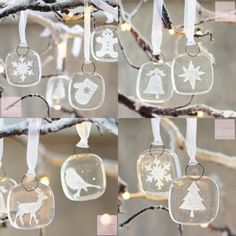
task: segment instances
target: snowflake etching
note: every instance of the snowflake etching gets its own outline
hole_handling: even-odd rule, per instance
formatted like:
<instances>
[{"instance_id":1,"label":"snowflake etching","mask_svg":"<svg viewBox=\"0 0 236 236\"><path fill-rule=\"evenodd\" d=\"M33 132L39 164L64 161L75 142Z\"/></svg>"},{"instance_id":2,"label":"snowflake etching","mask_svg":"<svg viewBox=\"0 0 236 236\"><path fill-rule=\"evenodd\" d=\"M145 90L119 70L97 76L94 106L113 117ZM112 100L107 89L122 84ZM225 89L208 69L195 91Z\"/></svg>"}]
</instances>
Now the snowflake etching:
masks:
<instances>
[{"instance_id":1,"label":"snowflake etching","mask_svg":"<svg viewBox=\"0 0 236 236\"><path fill-rule=\"evenodd\" d=\"M34 73L32 69L33 65L33 61L31 60L25 61L25 59L24 57L20 57L18 61L12 62L13 68L14 68L13 73L14 76L19 76L19 77L22 82L25 81L27 75L29 76L34 75Z\"/></svg>"},{"instance_id":2,"label":"snowflake etching","mask_svg":"<svg viewBox=\"0 0 236 236\"><path fill-rule=\"evenodd\" d=\"M156 159L151 163L147 164L145 167L146 171L149 172L149 173L146 179L147 182L156 182L155 184L158 188L158 190L162 190L161 189L164 185L164 181L167 182L172 181L172 178L170 172L171 164L166 162L167 163L160 163L160 160Z\"/></svg>"}]
</instances>

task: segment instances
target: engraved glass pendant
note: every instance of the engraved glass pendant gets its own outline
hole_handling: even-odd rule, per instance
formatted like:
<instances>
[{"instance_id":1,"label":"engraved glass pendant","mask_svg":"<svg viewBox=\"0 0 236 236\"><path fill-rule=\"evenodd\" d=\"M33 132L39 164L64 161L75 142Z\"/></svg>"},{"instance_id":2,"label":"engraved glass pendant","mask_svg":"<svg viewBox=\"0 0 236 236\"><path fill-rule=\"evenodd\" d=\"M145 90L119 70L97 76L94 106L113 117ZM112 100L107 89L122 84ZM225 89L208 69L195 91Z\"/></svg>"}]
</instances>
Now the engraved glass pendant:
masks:
<instances>
[{"instance_id":1,"label":"engraved glass pendant","mask_svg":"<svg viewBox=\"0 0 236 236\"><path fill-rule=\"evenodd\" d=\"M110 62L114 62L118 61L118 42L117 31L117 27L112 25L103 25L105 26L97 27L95 30L92 34L91 39L91 50L93 58L99 61Z\"/></svg>"},{"instance_id":2,"label":"engraved glass pendant","mask_svg":"<svg viewBox=\"0 0 236 236\"><path fill-rule=\"evenodd\" d=\"M6 75L9 84L20 87L27 87L35 85L39 83L41 79L41 61L39 56L38 53L33 50L29 49L28 47L24 47L18 46L17 49L12 51L7 55L5 63Z\"/></svg>"},{"instance_id":3,"label":"engraved glass pendant","mask_svg":"<svg viewBox=\"0 0 236 236\"><path fill-rule=\"evenodd\" d=\"M17 184L13 179L6 177L0 179L0 218L3 219L7 217L8 216L7 209L7 198L9 193L11 189L17 185Z\"/></svg>"},{"instance_id":4,"label":"engraved glass pendant","mask_svg":"<svg viewBox=\"0 0 236 236\"><path fill-rule=\"evenodd\" d=\"M174 181L171 187L169 199L169 205L170 215L174 222L180 224L193 225L208 224L213 221L216 217L218 212L219 206L219 192L218 187L214 180L208 177L204 176L197 180L192 179L187 176L178 178Z\"/></svg>"},{"instance_id":5,"label":"engraved glass pendant","mask_svg":"<svg viewBox=\"0 0 236 236\"><path fill-rule=\"evenodd\" d=\"M83 110L93 110L97 109L102 106L104 101L105 95L105 85L104 80L97 72L91 74L83 73L78 73L73 76L72 79L69 84L69 99L70 105L76 109Z\"/></svg>"},{"instance_id":6,"label":"engraved glass pendant","mask_svg":"<svg viewBox=\"0 0 236 236\"><path fill-rule=\"evenodd\" d=\"M187 54L183 54L178 56L173 60L172 65L171 71L172 75L172 79L175 92L179 94L188 95L202 94L206 93L210 91L213 85L213 67L212 63L209 58L206 54L202 52L195 56L190 56Z\"/></svg>"},{"instance_id":7,"label":"engraved glass pendant","mask_svg":"<svg viewBox=\"0 0 236 236\"><path fill-rule=\"evenodd\" d=\"M23 184L19 184L10 191L8 198L8 214L11 225L16 228L21 229L35 229L45 227L51 223L53 219L55 210L55 205L53 193L49 186L39 183L37 183L37 187L32 187L32 183L25 183Z\"/></svg>"},{"instance_id":8,"label":"engraved glass pendant","mask_svg":"<svg viewBox=\"0 0 236 236\"><path fill-rule=\"evenodd\" d=\"M54 108L55 110L59 110L63 107L65 107L68 103L68 94L69 82L70 80L68 76L62 75L61 75L50 78L48 81L46 92L46 99L50 107Z\"/></svg>"},{"instance_id":9,"label":"engraved glass pendant","mask_svg":"<svg viewBox=\"0 0 236 236\"><path fill-rule=\"evenodd\" d=\"M137 81L136 88L137 97L142 101L148 103L161 103L166 101L170 99L173 93L173 88L171 80L171 72L170 68L166 63L162 64L157 63L153 62L148 62L143 64L140 68Z\"/></svg>"},{"instance_id":10,"label":"engraved glass pendant","mask_svg":"<svg viewBox=\"0 0 236 236\"><path fill-rule=\"evenodd\" d=\"M180 176L180 168L179 161L175 153L167 149L165 149L161 148L155 148L147 150L140 154L137 164L138 184L141 191L147 194L152 195L168 195L171 184L174 179Z\"/></svg>"},{"instance_id":11,"label":"engraved glass pendant","mask_svg":"<svg viewBox=\"0 0 236 236\"><path fill-rule=\"evenodd\" d=\"M63 164L61 171L61 181L64 193L70 200L75 201L83 201L95 199L99 197L104 193L106 186L106 179L105 172L102 161L100 157L94 154L88 153L84 153L80 154L76 154L69 157Z\"/></svg>"}]
</instances>

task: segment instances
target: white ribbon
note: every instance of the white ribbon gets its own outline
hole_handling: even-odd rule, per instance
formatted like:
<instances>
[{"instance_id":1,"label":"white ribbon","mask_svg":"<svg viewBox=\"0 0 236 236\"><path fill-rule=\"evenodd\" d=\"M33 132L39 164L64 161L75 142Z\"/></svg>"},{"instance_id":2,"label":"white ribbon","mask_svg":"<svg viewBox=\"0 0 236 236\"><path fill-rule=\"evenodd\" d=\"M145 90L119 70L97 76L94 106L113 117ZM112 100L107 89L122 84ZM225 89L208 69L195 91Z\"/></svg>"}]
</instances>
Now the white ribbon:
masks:
<instances>
[{"instance_id":1,"label":"white ribbon","mask_svg":"<svg viewBox=\"0 0 236 236\"><path fill-rule=\"evenodd\" d=\"M161 49L162 39L162 16L163 0L154 0L153 7L153 15L152 28L151 39L153 50L153 55L159 55L161 52L160 47Z\"/></svg>"},{"instance_id":2,"label":"white ribbon","mask_svg":"<svg viewBox=\"0 0 236 236\"><path fill-rule=\"evenodd\" d=\"M91 30L91 8L88 3L88 0L84 0L84 55L85 63L90 63L90 48Z\"/></svg>"},{"instance_id":3,"label":"white ribbon","mask_svg":"<svg viewBox=\"0 0 236 236\"><path fill-rule=\"evenodd\" d=\"M157 118L152 118L151 120L152 128L154 139L152 143L152 145L159 146L163 145L163 142L161 138L160 131L160 119L162 119L158 116Z\"/></svg>"},{"instance_id":4,"label":"white ribbon","mask_svg":"<svg viewBox=\"0 0 236 236\"><path fill-rule=\"evenodd\" d=\"M198 164L197 160L196 159L196 144L197 126L197 118L186 118L187 123L186 136L186 143L185 141L187 152L190 158L189 163L189 165L194 165Z\"/></svg>"},{"instance_id":5,"label":"white ribbon","mask_svg":"<svg viewBox=\"0 0 236 236\"><path fill-rule=\"evenodd\" d=\"M0 169L2 166L2 160L3 154L4 140L3 138L0 138ZM0 130L3 128L4 124L4 119L2 118L0 118Z\"/></svg>"},{"instance_id":6,"label":"white ribbon","mask_svg":"<svg viewBox=\"0 0 236 236\"><path fill-rule=\"evenodd\" d=\"M195 44L194 35L195 24L196 14L196 0L185 0L185 7L184 24L184 32L187 38L187 46L190 46Z\"/></svg>"},{"instance_id":7,"label":"white ribbon","mask_svg":"<svg viewBox=\"0 0 236 236\"><path fill-rule=\"evenodd\" d=\"M41 118L30 118L28 119L29 125L28 130L28 134L27 153L27 157L26 155L28 169L27 174L27 176L35 176L35 169L37 164L38 156L38 149L40 130L41 122Z\"/></svg>"},{"instance_id":8,"label":"white ribbon","mask_svg":"<svg viewBox=\"0 0 236 236\"><path fill-rule=\"evenodd\" d=\"M58 71L62 71L63 69L64 60L65 60L67 53L67 44L68 40L66 36L63 41L61 43L57 44L57 69Z\"/></svg>"},{"instance_id":9,"label":"white ribbon","mask_svg":"<svg viewBox=\"0 0 236 236\"><path fill-rule=\"evenodd\" d=\"M92 124L91 122L83 122L81 123L76 125L76 129L81 139L80 140L76 145L77 147L84 148L89 148L88 141L88 139L89 137Z\"/></svg>"},{"instance_id":10,"label":"white ribbon","mask_svg":"<svg viewBox=\"0 0 236 236\"><path fill-rule=\"evenodd\" d=\"M115 20L116 21L118 22L118 9L117 7L115 8L111 6L102 0L92 0L93 3L99 8L106 12L110 13L113 17Z\"/></svg>"},{"instance_id":11,"label":"white ribbon","mask_svg":"<svg viewBox=\"0 0 236 236\"><path fill-rule=\"evenodd\" d=\"M20 42L20 46L25 47L29 46L28 45L26 39L26 32L27 16L27 10L23 11L20 12L19 24L18 28L19 26L19 32Z\"/></svg>"}]
</instances>

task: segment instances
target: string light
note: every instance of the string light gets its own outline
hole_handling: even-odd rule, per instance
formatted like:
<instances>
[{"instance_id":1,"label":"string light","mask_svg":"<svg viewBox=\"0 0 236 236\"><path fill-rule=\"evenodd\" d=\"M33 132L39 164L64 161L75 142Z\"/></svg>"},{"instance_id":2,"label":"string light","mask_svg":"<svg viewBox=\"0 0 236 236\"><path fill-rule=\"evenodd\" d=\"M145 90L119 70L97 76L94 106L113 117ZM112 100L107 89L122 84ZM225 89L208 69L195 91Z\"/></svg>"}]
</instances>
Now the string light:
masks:
<instances>
[{"instance_id":1,"label":"string light","mask_svg":"<svg viewBox=\"0 0 236 236\"><path fill-rule=\"evenodd\" d=\"M202 28L197 28L196 31L196 35L200 35L199 36L203 35L203 33L201 29Z\"/></svg>"},{"instance_id":2,"label":"string light","mask_svg":"<svg viewBox=\"0 0 236 236\"><path fill-rule=\"evenodd\" d=\"M125 200L131 199L130 198L130 193L129 192L125 192L122 194L122 198Z\"/></svg>"},{"instance_id":3,"label":"string light","mask_svg":"<svg viewBox=\"0 0 236 236\"><path fill-rule=\"evenodd\" d=\"M45 184L43 185L49 186L50 184L50 180L48 176L41 176L40 179L40 183Z\"/></svg>"},{"instance_id":4,"label":"string light","mask_svg":"<svg viewBox=\"0 0 236 236\"><path fill-rule=\"evenodd\" d=\"M169 29L169 33L170 35L174 35L175 34L175 30L172 28L173 29Z\"/></svg>"},{"instance_id":5,"label":"string light","mask_svg":"<svg viewBox=\"0 0 236 236\"><path fill-rule=\"evenodd\" d=\"M207 223L205 224L204 224L199 225L203 228L206 228L210 225Z\"/></svg>"},{"instance_id":6,"label":"string light","mask_svg":"<svg viewBox=\"0 0 236 236\"><path fill-rule=\"evenodd\" d=\"M112 222L111 216L109 214L105 214L100 217L100 221L102 225L110 225Z\"/></svg>"},{"instance_id":7,"label":"string light","mask_svg":"<svg viewBox=\"0 0 236 236\"><path fill-rule=\"evenodd\" d=\"M201 118L202 117L204 116L204 112L202 111L198 111L197 113L197 117Z\"/></svg>"},{"instance_id":8,"label":"string light","mask_svg":"<svg viewBox=\"0 0 236 236\"><path fill-rule=\"evenodd\" d=\"M70 11L68 15L69 18L72 18L74 16L73 12Z\"/></svg>"},{"instance_id":9,"label":"string light","mask_svg":"<svg viewBox=\"0 0 236 236\"><path fill-rule=\"evenodd\" d=\"M131 25L126 22L122 24L121 25L121 30L124 31L130 31L131 29Z\"/></svg>"}]
</instances>

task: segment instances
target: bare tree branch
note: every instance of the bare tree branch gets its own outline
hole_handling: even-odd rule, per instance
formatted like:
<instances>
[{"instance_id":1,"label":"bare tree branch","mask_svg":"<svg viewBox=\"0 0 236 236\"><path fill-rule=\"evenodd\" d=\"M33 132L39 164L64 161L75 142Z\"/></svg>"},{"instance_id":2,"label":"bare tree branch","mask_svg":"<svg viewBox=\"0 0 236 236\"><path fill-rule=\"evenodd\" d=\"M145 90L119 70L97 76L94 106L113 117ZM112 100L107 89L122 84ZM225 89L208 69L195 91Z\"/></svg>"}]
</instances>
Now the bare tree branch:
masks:
<instances>
[{"instance_id":1,"label":"bare tree branch","mask_svg":"<svg viewBox=\"0 0 236 236\"><path fill-rule=\"evenodd\" d=\"M99 118L95 119L75 118L63 118L58 120L57 120L49 124L47 123L42 125L40 130L40 134L43 135L57 132L63 129L69 128L79 123L86 121L90 121L104 129L116 135L118 134L118 130L117 125L115 121L115 119L105 119ZM5 137L20 135L29 133L28 132L28 123L27 121L23 121L22 123L6 126L1 130L0 131L0 138Z\"/></svg>"},{"instance_id":2,"label":"bare tree branch","mask_svg":"<svg viewBox=\"0 0 236 236\"><path fill-rule=\"evenodd\" d=\"M10 0L4 5L0 11L0 18L2 18L18 12L22 10L26 10L27 9L44 12L58 11L60 10L73 8L84 5L84 1L82 0L73 0L53 1L46 1L48 2L41 0L21 0L17 1L13 0ZM106 2L112 6L117 6L117 5L113 3L113 1L106 0ZM91 0L89 2L89 3L97 8L93 3Z\"/></svg>"},{"instance_id":3,"label":"bare tree branch","mask_svg":"<svg viewBox=\"0 0 236 236\"><path fill-rule=\"evenodd\" d=\"M207 115L212 117L219 118L236 118L236 113L235 111L227 110L219 110L204 104L199 104L183 107L179 109L177 108L166 108L159 106L149 105L142 102L132 97L127 96L121 93L119 93L118 97L119 103L120 103L124 105L130 109L138 113L143 117L149 118L154 117L157 115L168 116L176 117L183 116L197 116L198 112L202 112Z\"/></svg>"}]
</instances>

